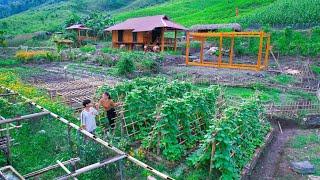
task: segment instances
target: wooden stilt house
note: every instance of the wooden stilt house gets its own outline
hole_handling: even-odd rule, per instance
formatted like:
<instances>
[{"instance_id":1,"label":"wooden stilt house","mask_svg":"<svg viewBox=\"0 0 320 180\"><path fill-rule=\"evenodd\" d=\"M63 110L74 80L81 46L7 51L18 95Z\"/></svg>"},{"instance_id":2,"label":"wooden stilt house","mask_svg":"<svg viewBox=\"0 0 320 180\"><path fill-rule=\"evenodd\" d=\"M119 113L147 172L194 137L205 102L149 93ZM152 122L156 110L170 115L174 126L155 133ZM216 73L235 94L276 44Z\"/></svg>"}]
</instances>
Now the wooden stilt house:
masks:
<instances>
[{"instance_id":1,"label":"wooden stilt house","mask_svg":"<svg viewBox=\"0 0 320 180\"><path fill-rule=\"evenodd\" d=\"M151 46L156 45L160 46L162 52L165 48L171 46L175 51L177 48L177 31L186 31L186 28L169 20L168 16L162 15L158 15L156 16L151 16L135 18L129 19L123 22L110 27L104 30L107 31L112 32L112 43L114 48L118 48L122 46L126 46L129 49L143 48L145 46ZM164 34L168 31L174 32L174 38L165 38Z\"/></svg>"}]
</instances>

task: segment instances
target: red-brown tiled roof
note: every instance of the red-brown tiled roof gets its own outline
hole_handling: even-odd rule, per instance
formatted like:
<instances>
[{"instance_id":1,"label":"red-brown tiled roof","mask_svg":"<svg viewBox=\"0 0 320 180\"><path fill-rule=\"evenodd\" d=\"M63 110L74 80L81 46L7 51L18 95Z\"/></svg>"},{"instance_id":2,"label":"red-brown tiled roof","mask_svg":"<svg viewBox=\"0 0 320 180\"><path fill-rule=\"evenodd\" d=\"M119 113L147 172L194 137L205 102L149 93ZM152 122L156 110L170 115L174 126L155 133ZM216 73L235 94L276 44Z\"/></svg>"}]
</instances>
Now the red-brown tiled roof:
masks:
<instances>
[{"instance_id":1,"label":"red-brown tiled roof","mask_svg":"<svg viewBox=\"0 0 320 180\"><path fill-rule=\"evenodd\" d=\"M82 24L75 24L77 25L72 25L72 26L65 28L68 30L74 29L85 30L91 30L91 29L87 27Z\"/></svg>"},{"instance_id":2,"label":"red-brown tiled roof","mask_svg":"<svg viewBox=\"0 0 320 180\"><path fill-rule=\"evenodd\" d=\"M149 16L129 19L123 22L110 27L106 29L105 30L105 31L122 30L131 30L134 32L138 32L151 31L155 29L156 28L166 27L167 29L174 30L186 30L186 28L169 20L167 16L163 15L158 15L156 16Z\"/></svg>"}]
</instances>

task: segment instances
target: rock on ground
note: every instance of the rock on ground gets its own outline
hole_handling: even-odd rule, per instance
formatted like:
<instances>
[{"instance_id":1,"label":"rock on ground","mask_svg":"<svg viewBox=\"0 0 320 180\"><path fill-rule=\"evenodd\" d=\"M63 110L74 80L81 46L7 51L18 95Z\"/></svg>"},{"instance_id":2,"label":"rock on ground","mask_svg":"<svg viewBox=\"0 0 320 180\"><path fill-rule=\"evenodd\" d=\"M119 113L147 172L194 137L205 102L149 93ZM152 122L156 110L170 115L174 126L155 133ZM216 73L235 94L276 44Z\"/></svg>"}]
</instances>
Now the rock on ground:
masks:
<instances>
[{"instance_id":1,"label":"rock on ground","mask_svg":"<svg viewBox=\"0 0 320 180\"><path fill-rule=\"evenodd\" d=\"M300 174L311 174L315 173L315 167L308 161L303 161L299 162L291 162L290 164L290 168L294 171Z\"/></svg>"}]
</instances>

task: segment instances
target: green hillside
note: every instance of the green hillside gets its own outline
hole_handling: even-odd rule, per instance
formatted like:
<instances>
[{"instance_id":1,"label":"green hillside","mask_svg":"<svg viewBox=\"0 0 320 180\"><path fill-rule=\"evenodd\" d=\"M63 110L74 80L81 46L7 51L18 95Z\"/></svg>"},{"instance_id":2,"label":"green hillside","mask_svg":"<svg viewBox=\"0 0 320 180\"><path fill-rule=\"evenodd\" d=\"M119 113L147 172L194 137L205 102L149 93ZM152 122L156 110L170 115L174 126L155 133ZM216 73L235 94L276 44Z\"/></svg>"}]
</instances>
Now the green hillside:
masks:
<instances>
[{"instance_id":1,"label":"green hillside","mask_svg":"<svg viewBox=\"0 0 320 180\"><path fill-rule=\"evenodd\" d=\"M258 9L269 5L276 0L267 0L263 1L259 0L239 0L235 1L219 0L175 0L177 1L172 1L159 5L147 8L129 12L121 13L116 16L118 20L123 20L131 17L151 15L162 14L166 14L174 20L186 26L190 26L196 24L215 23L226 22L230 22L235 21L236 13L236 7L240 8L239 9L239 13L240 17L242 17L258 12Z\"/></svg>"},{"instance_id":2,"label":"green hillside","mask_svg":"<svg viewBox=\"0 0 320 180\"><path fill-rule=\"evenodd\" d=\"M172 18L175 21L188 27L195 24L238 22L243 25L260 24L260 25L273 24L289 25L296 24L310 24L313 26L320 24L320 13L317 12L320 8L320 0L263 0L195 0L112 0L71 0L71 1L55 3L56 4L43 5L38 7L0 20L0 29L4 30L9 34L19 34L30 33L38 31L60 31L65 20L73 13L81 16L86 15L94 11L104 12L105 14L110 13L115 17L117 21L122 21L128 18L141 16L165 14ZM239 16L236 18L236 8L239 8Z\"/></svg>"},{"instance_id":3,"label":"green hillside","mask_svg":"<svg viewBox=\"0 0 320 180\"><path fill-rule=\"evenodd\" d=\"M71 2L62 2L46 6L43 6L39 8L26 11L0 20L0 29L4 29L8 34L22 34L35 32L40 31L54 31L59 29L66 18L72 14L70 7L71 7Z\"/></svg>"},{"instance_id":4,"label":"green hillside","mask_svg":"<svg viewBox=\"0 0 320 180\"><path fill-rule=\"evenodd\" d=\"M74 13L80 16L83 16L95 11L106 13L116 13L125 11L134 10L138 8L142 8L153 5L165 2L168 0L101 0L72 0L51 4L46 4L11 16L6 18L0 19L0 29L5 31L9 34L13 34L11 35L30 33L40 31L60 31L64 21Z\"/></svg>"},{"instance_id":5,"label":"green hillside","mask_svg":"<svg viewBox=\"0 0 320 180\"><path fill-rule=\"evenodd\" d=\"M166 14L174 20L186 26L190 26L196 24L216 23L235 22L239 22L244 25L255 24L257 23L262 25L271 24L279 24L288 25L300 23L304 24L307 23L311 23L316 25L320 25L320 15L319 11L320 7L320 0L263 0L265 1L257 0L197 0L175 0L160 5L123 13L121 13L116 16L119 21L132 17L161 14ZM236 6L239 10L239 16L236 18Z\"/></svg>"}]
</instances>

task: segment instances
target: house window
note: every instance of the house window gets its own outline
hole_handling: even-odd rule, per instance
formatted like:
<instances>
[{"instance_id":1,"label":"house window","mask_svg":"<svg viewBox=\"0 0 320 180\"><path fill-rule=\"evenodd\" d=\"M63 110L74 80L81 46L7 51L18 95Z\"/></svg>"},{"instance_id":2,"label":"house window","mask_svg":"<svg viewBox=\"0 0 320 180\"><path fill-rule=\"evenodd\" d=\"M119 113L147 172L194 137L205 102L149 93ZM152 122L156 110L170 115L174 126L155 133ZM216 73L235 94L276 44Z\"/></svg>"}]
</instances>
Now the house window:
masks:
<instances>
[{"instance_id":1,"label":"house window","mask_svg":"<svg viewBox=\"0 0 320 180\"><path fill-rule=\"evenodd\" d=\"M118 33L118 42L123 42L123 30L119 30Z\"/></svg>"},{"instance_id":2,"label":"house window","mask_svg":"<svg viewBox=\"0 0 320 180\"><path fill-rule=\"evenodd\" d=\"M134 32L132 33L133 37L133 42L137 42L137 32Z\"/></svg>"}]
</instances>

